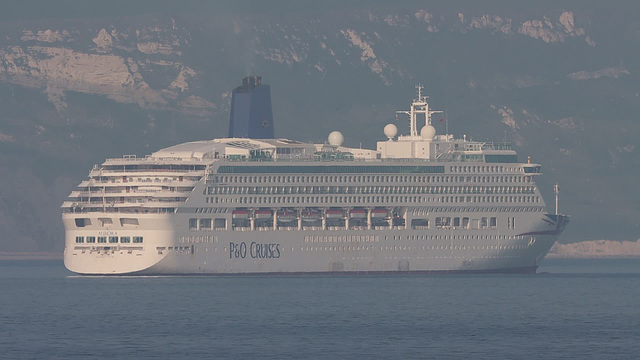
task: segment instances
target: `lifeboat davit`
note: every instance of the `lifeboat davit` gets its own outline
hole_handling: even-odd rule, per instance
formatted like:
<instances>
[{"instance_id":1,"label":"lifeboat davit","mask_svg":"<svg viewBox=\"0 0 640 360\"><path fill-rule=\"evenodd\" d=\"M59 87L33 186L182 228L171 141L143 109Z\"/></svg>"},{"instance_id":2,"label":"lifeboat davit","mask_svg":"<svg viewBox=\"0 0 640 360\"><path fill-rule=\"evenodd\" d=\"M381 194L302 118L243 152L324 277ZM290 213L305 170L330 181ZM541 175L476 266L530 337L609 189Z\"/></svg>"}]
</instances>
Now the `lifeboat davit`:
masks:
<instances>
[{"instance_id":1,"label":"lifeboat davit","mask_svg":"<svg viewBox=\"0 0 640 360\"><path fill-rule=\"evenodd\" d=\"M350 218L357 219L361 219L366 218L367 214L367 211L364 209L351 209L349 213Z\"/></svg>"},{"instance_id":2,"label":"lifeboat davit","mask_svg":"<svg viewBox=\"0 0 640 360\"><path fill-rule=\"evenodd\" d=\"M344 214L342 210L340 209L329 209L327 210L326 211L326 218L329 219L342 219L344 216Z\"/></svg>"},{"instance_id":3,"label":"lifeboat davit","mask_svg":"<svg viewBox=\"0 0 640 360\"><path fill-rule=\"evenodd\" d=\"M259 220L270 219L272 218L272 211L267 209L263 209L261 210L256 210L254 214L255 219Z\"/></svg>"},{"instance_id":4,"label":"lifeboat davit","mask_svg":"<svg viewBox=\"0 0 640 360\"><path fill-rule=\"evenodd\" d=\"M301 213L302 220L305 221L310 222L314 222L320 219L320 213L318 210L312 209L303 209Z\"/></svg>"},{"instance_id":5,"label":"lifeboat davit","mask_svg":"<svg viewBox=\"0 0 640 360\"><path fill-rule=\"evenodd\" d=\"M292 222L296 220L297 220L297 215L295 211L287 209L281 209L277 211L277 217L278 221L285 222Z\"/></svg>"},{"instance_id":6,"label":"lifeboat davit","mask_svg":"<svg viewBox=\"0 0 640 360\"><path fill-rule=\"evenodd\" d=\"M388 216L388 210L383 208L378 208L371 210L371 217L374 218L387 218Z\"/></svg>"},{"instance_id":7,"label":"lifeboat davit","mask_svg":"<svg viewBox=\"0 0 640 360\"><path fill-rule=\"evenodd\" d=\"M249 211L247 210L241 210L237 209L232 211L232 219L248 219L249 217Z\"/></svg>"}]
</instances>

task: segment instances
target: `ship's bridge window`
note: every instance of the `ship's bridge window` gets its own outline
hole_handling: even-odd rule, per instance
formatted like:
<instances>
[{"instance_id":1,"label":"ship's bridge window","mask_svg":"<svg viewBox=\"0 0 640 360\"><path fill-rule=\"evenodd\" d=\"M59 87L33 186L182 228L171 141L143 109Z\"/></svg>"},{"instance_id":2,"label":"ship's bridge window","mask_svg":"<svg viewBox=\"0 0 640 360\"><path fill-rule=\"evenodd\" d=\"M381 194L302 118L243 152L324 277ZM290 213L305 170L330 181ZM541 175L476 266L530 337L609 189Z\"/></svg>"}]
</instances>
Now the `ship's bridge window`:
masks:
<instances>
[{"instance_id":1,"label":"ship's bridge window","mask_svg":"<svg viewBox=\"0 0 640 360\"><path fill-rule=\"evenodd\" d=\"M91 224L91 220L88 218L76 218L75 221L75 225L80 228L83 227L92 225Z\"/></svg>"},{"instance_id":2,"label":"ship's bridge window","mask_svg":"<svg viewBox=\"0 0 640 360\"><path fill-rule=\"evenodd\" d=\"M120 218L120 222L121 226L135 226L139 225L138 219L134 218Z\"/></svg>"},{"instance_id":3,"label":"ship's bridge window","mask_svg":"<svg viewBox=\"0 0 640 360\"><path fill-rule=\"evenodd\" d=\"M98 220L101 226L111 225L113 224L113 220L110 218L98 218Z\"/></svg>"}]
</instances>

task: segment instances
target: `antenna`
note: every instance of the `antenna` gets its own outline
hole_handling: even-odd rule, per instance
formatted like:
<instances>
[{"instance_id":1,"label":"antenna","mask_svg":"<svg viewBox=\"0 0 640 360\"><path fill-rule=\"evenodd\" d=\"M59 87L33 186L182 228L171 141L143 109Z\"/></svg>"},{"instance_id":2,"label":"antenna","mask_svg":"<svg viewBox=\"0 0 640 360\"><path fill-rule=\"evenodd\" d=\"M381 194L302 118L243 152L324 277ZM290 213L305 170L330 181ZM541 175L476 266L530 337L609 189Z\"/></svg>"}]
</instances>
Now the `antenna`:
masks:
<instances>
[{"instance_id":1,"label":"antenna","mask_svg":"<svg viewBox=\"0 0 640 360\"><path fill-rule=\"evenodd\" d=\"M558 211L559 207L558 208L559 197L559 193L560 189L558 183L556 182L553 189L555 196L555 214L558 215Z\"/></svg>"},{"instance_id":2,"label":"antenna","mask_svg":"<svg viewBox=\"0 0 640 360\"><path fill-rule=\"evenodd\" d=\"M447 135L447 139L449 139L448 134L449 136L448 119L448 106L446 106L445 109L445 126L446 130L445 134Z\"/></svg>"},{"instance_id":3,"label":"antenna","mask_svg":"<svg viewBox=\"0 0 640 360\"><path fill-rule=\"evenodd\" d=\"M417 118L418 114L424 114L425 118L425 125L431 125L431 115L435 113L440 113L443 111L435 110L430 110L429 105L427 101L428 97L422 95L422 91L425 87L421 84L416 85L418 98L413 100L410 110L400 110L396 111L396 119L398 114L404 114L409 115L410 129L410 137L419 137L417 122Z\"/></svg>"}]
</instances>

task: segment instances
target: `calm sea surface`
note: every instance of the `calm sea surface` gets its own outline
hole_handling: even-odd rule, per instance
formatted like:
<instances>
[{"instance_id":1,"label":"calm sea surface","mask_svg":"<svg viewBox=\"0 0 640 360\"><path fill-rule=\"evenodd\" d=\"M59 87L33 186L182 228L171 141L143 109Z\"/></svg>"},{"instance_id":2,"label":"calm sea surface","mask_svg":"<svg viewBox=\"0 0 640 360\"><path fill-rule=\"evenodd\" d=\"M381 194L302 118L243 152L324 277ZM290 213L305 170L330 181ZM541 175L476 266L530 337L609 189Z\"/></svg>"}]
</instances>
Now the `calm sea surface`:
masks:
<instances>
[{"instance_id":1,"label":"calm sea surface","mask_svg":"<svg viewBox=\"0 0 640 360\"><path fill-rule=\"evenodd\" d=\"M254 277L78 277L67 271L61 261L0 261L0 359L137 359L142 358L165 359L409 359L640 359L640 259L608 259L586 260L546 259L536 275L469 275Z\"/></svg>"}]
</instances>

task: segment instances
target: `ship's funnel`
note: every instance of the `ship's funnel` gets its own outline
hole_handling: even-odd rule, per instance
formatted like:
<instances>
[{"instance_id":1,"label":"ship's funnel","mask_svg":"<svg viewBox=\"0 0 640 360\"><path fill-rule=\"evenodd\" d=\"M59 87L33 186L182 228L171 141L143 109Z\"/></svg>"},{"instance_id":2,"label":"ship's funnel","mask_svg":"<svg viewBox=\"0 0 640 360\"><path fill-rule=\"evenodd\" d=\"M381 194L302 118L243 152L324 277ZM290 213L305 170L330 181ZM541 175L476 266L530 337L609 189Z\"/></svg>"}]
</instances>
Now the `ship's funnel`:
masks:
<instances>
[{"instance_id":1,"label":"ship's funnel","mask_svg":"<svg viewBox=\"0 0 640 360\"><path fill-rule=\"evenodd\" d=\"M261 84L261 76L248 76L243 79L242 85L234 89L232 93L231 107L229 129L229 137L244 138L267 139L274 138L274 130L272 109L270 91L269 85Z\"/></svg>"}]
</instances>

